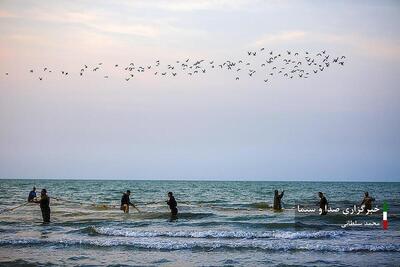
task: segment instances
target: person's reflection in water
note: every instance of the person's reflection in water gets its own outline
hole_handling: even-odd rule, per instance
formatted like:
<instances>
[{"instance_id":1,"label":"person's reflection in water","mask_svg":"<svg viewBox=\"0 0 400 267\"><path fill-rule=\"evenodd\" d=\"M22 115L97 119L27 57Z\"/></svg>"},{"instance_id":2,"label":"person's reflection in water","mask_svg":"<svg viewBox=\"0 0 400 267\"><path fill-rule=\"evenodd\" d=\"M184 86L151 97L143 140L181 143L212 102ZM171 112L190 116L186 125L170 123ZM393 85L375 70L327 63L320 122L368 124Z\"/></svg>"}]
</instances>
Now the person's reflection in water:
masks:
<instances>
[{"instance_id":1,"label":"person's reflection in water","mask_svg":"<svg viewBox=\"0 0 400 267\"><path fill-rule=\"evenodd\" d=\"M41 231L41 236L39 237L43 239L47 239L50 237L48 236L50 232L46 230L43 231Z\"/></svg>"},{"instance_id":2,"label":"person's reflection in water","mask_svg":"<svg viewBox=\"0 0 400 267\"><path fill-rule=\"evenodd\" d=\"M176 220L177 218L178 211L177 207L177 203L174 197L172 192L168 192L168 194L169 200L166 201L169 206L169 207L171 211L171 221Z\"/></svg>"}]
</instances>

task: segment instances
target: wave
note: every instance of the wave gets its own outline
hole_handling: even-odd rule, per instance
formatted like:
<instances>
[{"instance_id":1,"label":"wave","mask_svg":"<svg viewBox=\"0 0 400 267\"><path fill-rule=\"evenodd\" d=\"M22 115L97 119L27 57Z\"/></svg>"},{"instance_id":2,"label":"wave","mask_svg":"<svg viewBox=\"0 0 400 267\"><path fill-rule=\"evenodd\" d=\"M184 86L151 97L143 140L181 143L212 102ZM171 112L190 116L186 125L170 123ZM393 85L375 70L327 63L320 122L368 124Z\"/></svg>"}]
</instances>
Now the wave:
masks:
<instances>
[{"instance_id":1,"label":"wave","mask_svg":"<svg viewBox=\"0 0 400 267\"><path fill-rule=\"evenodd\" d=\"M204 202L196 205L203 207L209 207L213 209L220 210L233 210L237 211L238 210L251 210L255 209L260 210L272 210L272 206L269 204L265 202L244 203L239 203L219 202Z\"/></svg>"},{"instance_id":2,"label":"wave","mask_svg":"<svg viewBox=\"0 0 400 267\"><path fill-rule=\"evenodd\" d=\"M120 236L118 237L168 237L191 238L224 238L229 239L236 238L245 239L266 238L289 239L311 239L334 238L345 235L346 231L328 231L310 232L302 231L298 232L278 231L258 232L236 231L214 231L210 230L206 231L136 231L133 229L105 227L96 227L92 226L83 229L82 231L91 235Z\"/></svg>"},{"instance_id":3,"label":"wave","mask_svg":"<svg viewBox=\"0 0 400 267\"><path fill-rule=\"evenodd\" d=\"M319 230L324 228L317 225L307 224L295 222L289 222L291 221L285 222L255 222L239 220L237 218L233 218L233 220L219 221L212 221L190 222L180 222L179 224L180 226L203 227L214 227L223 226L232 227L230 226L237 227L243 227L249 229L271 230L274 229L278 230L281 229L315 229Z\"/></svg>"},{"instance_id":4,"label":"wave","mask_svg":"<svg viewBox=\"0 0 400 267\"><path fill-rule=\"evenodd\" d=\"M172 213L168 212L142 212L132 215L136 218L147 219L170 219ZM200 212L196 213L190 212L181 212L179 213L178 214L178 218L181 219L201 219L211 217L216 215L213 213L205 213Z\"/></svg>"},{"instance_id":5,"label":"wave","mask_svg":"<svg viewBox=\"0 0 400 267\"><path fill-rule=\"evenodd\" d=\"M10 266L30 267L45 266L58 266L47 261L44 265L43 263L26 261L21 259L16 259L18 260L10 261L2 261L0 262L0 266L5 266L3 267Z\"/></svg>"},{"instance_id":6,"label":"wave","mask_svg":"<svg viewBox=\"0 0 400 267\"><path fill-rule=\"evenodd\" d=\"M66 247L70 246L99 247L112 247L121 246L133 249L154 250L170 251L173 250L198 250L202 251L219 250L250 250L275 251L286 251L290 252L303 251L328 252L400 252L400 244L358 244L334 245L306 242L308 243L286 242L277 242L274 240L265 241L255 240L235 240L234 242L220 241L188 241L174 242L170 240L139 238L133 239L64 239L54 240L32 239L18 239L0 240L0 246L55 246Z\"/></svg>"},{"instance_id":7,"label":"wave","mask_svg":"<svg viewBox=\"0 0 400 267\"><path fill-rule=\"evenodd\" d=\"M259 209L269 209L273 207L268 204L269 203L263 202L255 202L257 203L252 203L248 205L249 207Z\"/></svg>"}]
</instances>

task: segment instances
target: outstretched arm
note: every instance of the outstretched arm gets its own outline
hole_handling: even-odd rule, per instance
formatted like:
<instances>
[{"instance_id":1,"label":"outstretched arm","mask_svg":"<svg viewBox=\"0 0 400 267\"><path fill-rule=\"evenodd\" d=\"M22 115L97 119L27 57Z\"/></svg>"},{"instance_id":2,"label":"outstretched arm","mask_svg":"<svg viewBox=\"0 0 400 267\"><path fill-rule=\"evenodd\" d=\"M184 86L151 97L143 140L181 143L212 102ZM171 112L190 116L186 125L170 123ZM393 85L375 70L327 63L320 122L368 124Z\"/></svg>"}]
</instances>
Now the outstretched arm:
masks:
<instances>
[{"instance_id":1,"label":"outstretched arm","mask_svg":"<svg viewBox=\"0 0 400 267\"><path fill-rule=\"evenodd\" d=\"M133 207L139 212L141 211L131 202L128 203Z\"/></svg>"}]
</instances>

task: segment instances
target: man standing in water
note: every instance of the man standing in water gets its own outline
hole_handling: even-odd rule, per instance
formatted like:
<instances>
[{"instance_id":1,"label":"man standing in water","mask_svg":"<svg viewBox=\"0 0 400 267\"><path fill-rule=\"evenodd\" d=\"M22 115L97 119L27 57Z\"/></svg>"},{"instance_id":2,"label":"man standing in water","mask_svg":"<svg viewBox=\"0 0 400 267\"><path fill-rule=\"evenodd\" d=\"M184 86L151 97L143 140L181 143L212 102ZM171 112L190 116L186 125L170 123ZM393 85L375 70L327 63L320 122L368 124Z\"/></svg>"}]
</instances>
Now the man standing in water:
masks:
<instances>
[{"instance_id":1,"label":"man standing in water","mask_svg":"<svg viewBox=\"0 0 400 267\"><path fill-rule=\"evenodd\" d=\"M279 194L278 190L275 190L274 198L274 202L273 209L276 211L280 211L282 210L281 201L282 198L284 194L284 191L281 192L281 194Z\"/></svg>"},{"instance_id":2,"label":"man standing in water","mask_svg":"<svg viewBox=\"0 0 400 267\"><path fill-rule=\"evenodd\" d=\"M41 193L41 197L40 200L33 200L33 202L41 204L40 205L43 221L45 223L50 223L50 209L49 205L50 201L49 197L48 197L46 189L42 189Z\"/></svg>"},{"instance_id":3,"label":"man standing in water","mask_svg":"<svg viewBox=\"0 0 400 267\"><path fill-rule=\"evenodd\" d=\"M34 202L34 200L36 197L36 187L33 187L32 192L31 190L28 196L28 202Z\"/></svg>"},{"instance_id":4,"label":"man standing in water","mask_svg":"<svg viewBox=\"0 0 400 267\"><path fill-rule=\"evenodd\" d=\"M171 211L171 215L174 217L176 217L178 212L177 207L177 203L174 197L172 192L168 192L168 194L169 200L166 201L169 206L169 207Z\"/></svg>"},{"instance_id":5,"label":"man standing in water","mask_svg":"<svg viewBox=\"0 0 400 267\"><path fill-rule=\"evenodd\" d=\"M320 200L319 207L320 205L320 214L322 215L326 215L327 213L328 206L328 202L326 198L325 197L322 192L317 193L319 194Z\"/></svg>"},{"instance_id":6,"label":"man standing in water","mask_svg":"<svg viewBox=\"0 0 400 267\"><path fill-rule=\"evenodd\" d=\"M365 192L365 194L364 199L363 199L361 204L360 205L360 206L365 205L363 210L366 214L367 210L372 210L372 202L376 200L372 197L370 197L368 192Z\"/></svg>"},{"instance_id":7,"label":"man standing in water","mask_svg":"<svg viewBox=\"0 0 400 267\"><path fill-rule=\"evenodd\" d=\"M129 206L133 206L135 209L139 211L135 205L131 202L130 201L130 190L127 190L126 193L124 193L121 199L121 207L120 209L125 213L129 213Z\"/></svg>"}]
</instances>

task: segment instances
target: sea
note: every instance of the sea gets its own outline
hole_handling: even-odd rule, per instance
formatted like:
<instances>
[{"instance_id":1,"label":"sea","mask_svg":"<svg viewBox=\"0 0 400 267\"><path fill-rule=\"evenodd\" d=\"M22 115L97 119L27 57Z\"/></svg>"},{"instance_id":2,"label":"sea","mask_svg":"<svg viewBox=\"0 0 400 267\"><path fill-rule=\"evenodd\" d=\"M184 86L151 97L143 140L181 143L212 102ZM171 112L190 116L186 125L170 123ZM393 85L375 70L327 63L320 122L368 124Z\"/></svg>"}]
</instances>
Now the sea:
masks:
<instances>
[{"instance_id":1,"label":"sea","mask_svg":"<svg viewBox=\"0 0 400 267\"><path fill-rule=\"evenodd\" d=\"M125 180L32 180L10 180L2 179L0 183L0 266L400 266L400 182L305 182L241 181L187 181ZM26 198L34 185L39 193L42 188L46 189L50 197L51 223L43 225L39 204L27 203ZM120 210L121 195L127 190L131 191L131 200L140 211L131 207L129 215ZM177 217L171 217L166 201L169 190L174 193L179 209ZM359 206L366 190L375 200L369 214L360 211ZM319 191L324 192L329 204L328 215L319 215ZM284 191L282 201L283 211L275 212L272 208L275 190ZM388 229L383 228L383 216L384 202L387 208Z\"/></svg>"}]
</instances>

